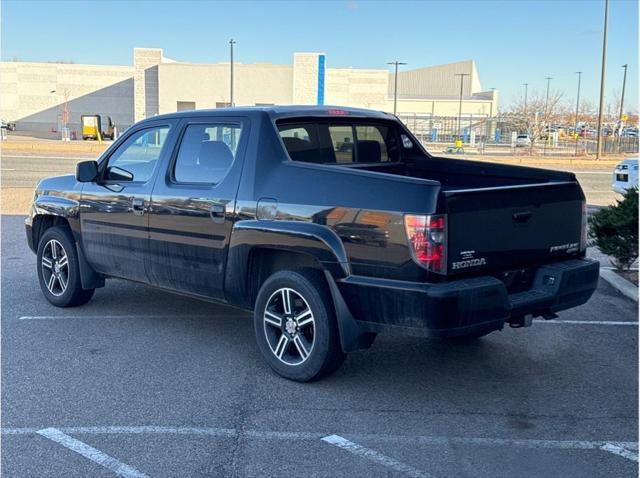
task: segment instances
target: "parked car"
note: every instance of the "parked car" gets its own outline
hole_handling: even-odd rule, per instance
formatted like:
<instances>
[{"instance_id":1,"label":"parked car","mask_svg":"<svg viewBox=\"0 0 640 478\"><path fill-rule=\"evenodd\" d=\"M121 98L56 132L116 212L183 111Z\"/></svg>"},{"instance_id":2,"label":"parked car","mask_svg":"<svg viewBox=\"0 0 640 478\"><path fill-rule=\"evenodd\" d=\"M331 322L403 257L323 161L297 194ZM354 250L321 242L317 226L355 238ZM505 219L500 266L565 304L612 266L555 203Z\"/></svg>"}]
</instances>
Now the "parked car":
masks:
<instances>
[{"instance_id":1,"label":"parked car","mask_svg":"<svg viewBox=\"0 0 640 478\"><path fill-rule=\"evenodd\" d=\"M38 281L46 300L61 308L86 304L107 278L116 277L146 283L164 290L253 310L255 335L261 355L274 371L289 379L308 382L338 369L348 352L369 348L378 333L393 331L425 336L476 338L505 327L528 327L532 317L555 318L557 312L585 303L597 287L599 263L586 258L586 200L578 182L572 173L433 157L400 121L390 114L368 110L325 107L267 107L190 111L152 117L133 125L95 161L79 162L76 174L45 179L38 184L26 227L27 242L37 256ZM341 146L347 136L354 145L347 152Z\"/></svg>"},{"instance_id":2,"label":"parked car","mask_svg":"<svg viewBox=\"0 0 640 478\"><path fill-rule=\"evenodd\" d=\"M528 134L519 134L516 138L515 146L518 147L529 147L531 144L531 140Z\"/></svg>"},{"instance_id":3,"label":"parked car","mask_svg":"<svg viewBox=\"0 0 640 478\"><path fill-rule=\"evenodd\" d=\"M16 123L14 122L10 122L3 120L1 120L1 128L10 131L15 131L16 129Z\"/></svg>"},{"instance_id":4,"label":"parked car","mask_svg":"<svg viewBox=\"0 0 640 478\"><path fill-rule=\"evenodd\" d=\"M639 162L638 158L627 159L620 163L615 167L613 175L612 190L623 195L629 188L639 188L638 166Z\"/></svg>"}]
</instances>

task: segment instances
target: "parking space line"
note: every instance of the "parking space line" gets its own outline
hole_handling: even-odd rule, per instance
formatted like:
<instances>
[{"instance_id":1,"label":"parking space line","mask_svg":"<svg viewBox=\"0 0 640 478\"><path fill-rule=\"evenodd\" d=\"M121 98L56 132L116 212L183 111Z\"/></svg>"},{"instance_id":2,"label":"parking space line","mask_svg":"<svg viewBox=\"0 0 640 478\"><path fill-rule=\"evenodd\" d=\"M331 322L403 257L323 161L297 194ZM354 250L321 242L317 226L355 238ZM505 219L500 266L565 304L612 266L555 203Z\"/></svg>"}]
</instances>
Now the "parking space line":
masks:
<instances>
[{"instance_id":1,"label":"parking space line","mask_svg":"<svg viewBox=\"0 0 640 478\"><path fill-rule=\"evenodd\" d=\"M63 446L108 469L125 478L148 478L148 476L108 455L66 434L55 428L39 429L38 434Z\"/></svg>"},{"instance_id":2,"label":"parking space line","mask_svg":"<svg viewBox=\"0 0 640 478\"><path fill-rule=\"evenodd\" d=\"M638 326L640 322L636 321L601 321L579 320L566 320L554 319L550 320L538 319L534 319L533 322L537 324L539 323L550 324L555 324L559 325L563 324L582 325L594 325L617 326Z\"/></svg>"},{"instance_id":3,"label":"parking space line","mask_svg":"<svg viewBox=\"0 0 640 478\"><path fill-rule=\"evenodd\" d=\"M39 434L55 441L54 436L62 437L68 434L135 434L188 435L233 438L240 436L262 440L303 440L314 441L320 439L330 444L379 462L378 458L388 460L400 466L406 466L410 469L421 474L411 476L429 476L429 475L377 452L361 446L338 435L327 435L321 432L313 432L254 430L239 430L231 428L205 427L128 426L86 426L84 427L61 427L44 429L31 427L5 427L0 429L1 435L18 435ZM509 446L543 449L588 450L602 450L633 461L638 462L638 441L620 441L602 440L598 441L582 440L552 440L478 437L416 436L377 434L347 434L349 438L358 442L381 443L435 446L464 445L502 447Z\"/></svg>"},{"instance_id":4,"label":"parking space line","mask_svg":"<svg viewBox=\"0 0 640 478\"><path fill-rule=\"evenodd\" d=\"M218 315L226 317L249 317L249 314L241 314L235 313L229 314L223 313L217 314L188 315L182 315L178 314L170 315L165 314L161 315L137 315L133 314L127 315L113 315L99 316L79 315L75 316L69 315L33 316L22 316L18 317L18 320L64 320L78 319L76 320L99 319L160 319L183 318L193 318L197 319L214 317Z\"/></svg>"},{"instance_id":5,"label":"parking space line","mask_svg":"<svg viewBox=\"0 0 640 478\"><path fill-rule=\"evenodd\" d=\"M635 452L617 444L611 443L607 443L599 448L603 450L615 454L633 461L638 462L639 460L637 451Z\"/></svg>"},{"instance_id":6,"label":"parking space line","mask_svg":"<svg viewBox=\"0 0 640 478\"><path fill-rule=\"evenodd\" d=\"M330 435L322 438L321 440L327 443L338 447L351 453L368 459L378 463L395 471L417 478L431 477L431 475L421 471L411 466L396 460L371 449L363 447L340 436L336 435Z\"/></svg>"}]
</instances>

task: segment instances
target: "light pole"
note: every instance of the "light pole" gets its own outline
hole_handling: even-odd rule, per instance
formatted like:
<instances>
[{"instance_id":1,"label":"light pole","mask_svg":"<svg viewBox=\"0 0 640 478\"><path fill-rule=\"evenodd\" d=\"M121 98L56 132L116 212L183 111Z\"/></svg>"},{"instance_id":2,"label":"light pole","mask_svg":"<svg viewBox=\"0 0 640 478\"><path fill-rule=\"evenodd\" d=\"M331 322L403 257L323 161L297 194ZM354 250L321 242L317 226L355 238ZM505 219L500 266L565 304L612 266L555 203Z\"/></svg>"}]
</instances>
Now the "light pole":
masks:
<instances>
[{"instance_id":1,"label":"light pole","mask_svg":"<svg viewBox=\"0 0 640 478\"><path fill-rule=\"evenodd\" d=\"M544 145L543 155L546 155L547 144L549 140L550 134L549 116L548 111L548 107L550 87L550 81L554 78L550 77L544 77L547 81L546 96L545 103L544 116L543 120L545 125L546 132L546 136L545 140Z\"/></svg>"},{"instance_id":2,"label":"light pole","mask_svg":"<svg viewBox=\"0 0 640 478\"><path fill-rule=\"evenodd\" d=\"M63 92L63 97L64 99L62 117L63 130L61 133L61 139L64 141L69 140L68 135L68 118L69 114L68 105L69 90L65 88ZM50 90L50 94L56 94L57 90Z\"/></svg>"},{"instance_id":3,"label":"light pole","mask_svg":"<svg viewBox=\"0 0 640 478\"><path fill-rule=\"evenodd\" d=\"M397 96L398 74L398 66L401 65L405 65L408 63L400 62L396 60L396 61L386 63L389 65L394 65L395 69L394 80L394 105L393 114L396 115L397 109Z\"/></svg>"},{"instance_id":4,"label":"light pole","mask_svg":"<svg viewBox=\"0 0 640 478\"><path fill-rule=\"evenodd\" d=\"M625 64L621 67L625 69L624 70L623 82L620 107L619 118L620 122L622 122L622 118L623 116L624 110L623 110L625 93L626 83L627 72L628 64Z\"/></svg>"},{"instance_id":5,"label":"light pole","mask_svg":"<svg viewBox=\"0 0 640 478\"><path fill-rule=\"evenodd\" d=\"M234 100L234 45L236 42L231 38L229 42L230 48L230 106L232 107L235 105Z\"/></svg>"},{"instance_id":6,"label":"light pole","mask_svg":"<svg viewBox=\"0 0 640 478\"><path fill-rule=\"evenodd\" d=\"M601 76L598 119L597 136L597 141L596 160L600 159L602 148L602 122L604 103L605 72L606 68L606 59L607 37L608 11L609 1L605 0L604 25L602 55Z\"/></svg>"},{"instance_id":7,"label":"light pole","mask_svg":"<svg viewBox=\"0 0 640 478\"><path fill-rule=\"evenodd\" d=\"M580 91L581 85L581 77L582 71L575 72L578 76L577 96L576 99L576 109L574 125L575 145L575 156L577 156L578 150L578 136L577 127L579 112Z\"/></svg>"},{"instance_id":8,"label":"light pole","mask_svg":"<svg viewBox=\"0 0 640 478\"><path fill-rule=\"evenodd\" d=\"M530 130L528 116L527 100L528 98L528 83L523 83L524 89L524 120L526 127L526 133L530 135Z\"/></svg>"},{"instance_id":9,"label":"light pole","mask_svg":"<svg viewBox=\"0 0 640 478\"><path fill-rule=\"evenodd\" d=\"M462 107L463 87L464 77L466 76L470 76L470 74L466 73L457 73L459 74L455 74L455 76L460 76L460 88L459 105L458 126L458 139L462 138L461 137L461 117Z\"/></svg>"}]
</instances>

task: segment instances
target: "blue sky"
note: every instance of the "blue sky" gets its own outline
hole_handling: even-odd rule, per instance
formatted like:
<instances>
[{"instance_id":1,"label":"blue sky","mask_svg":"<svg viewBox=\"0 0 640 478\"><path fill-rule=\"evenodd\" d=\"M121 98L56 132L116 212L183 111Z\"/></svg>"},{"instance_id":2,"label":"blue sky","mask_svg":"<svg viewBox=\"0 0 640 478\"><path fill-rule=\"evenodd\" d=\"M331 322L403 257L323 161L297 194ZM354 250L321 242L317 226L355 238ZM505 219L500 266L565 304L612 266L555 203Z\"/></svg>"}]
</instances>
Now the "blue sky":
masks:
<instances>
[{"instance_id":1,"label":"blue sky","mask_svg":"<svg viewBox=\"0 0 640 478\"><path fill-rule=\"evenodd\" d=\"M576 71L583 71L583 96L596 105L599 86L604 0L402 1L259 1L216 2L164 0L128 2L122 1L30 1L2 0L2 60L43 61L71 60L77 63L114 64L132 64L132 47L162 47L167 57L180 61L200 63L228 61L228 38L236 39L236 60L243 63L264 62L291 64L294 51L317 51L326 53L328 67L384 68L386 63L397 58L412 68L470 59L476 60L483 88L499 88L503 107L523 93L522 83L530 83L530 91L545 89L545 76L553 76L552 89L563 91L567 99L575 98ZM626 104L638 110L638 2L634 0L610 0L606 93L608 101L614 102L614 92L621 92L623 64L629 63Z\"/></svg>"}]
</instances>

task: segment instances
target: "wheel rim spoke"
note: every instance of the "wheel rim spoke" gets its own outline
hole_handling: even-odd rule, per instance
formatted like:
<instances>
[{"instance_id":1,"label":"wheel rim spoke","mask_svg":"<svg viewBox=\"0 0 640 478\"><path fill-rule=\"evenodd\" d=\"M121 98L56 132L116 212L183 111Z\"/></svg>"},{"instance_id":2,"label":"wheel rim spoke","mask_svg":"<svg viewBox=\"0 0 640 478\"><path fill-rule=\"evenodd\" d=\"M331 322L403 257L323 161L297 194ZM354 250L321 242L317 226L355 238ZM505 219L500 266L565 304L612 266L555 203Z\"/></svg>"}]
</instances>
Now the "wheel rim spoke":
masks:
<instances>
[{"instance_id":1,"label":"wheel rim spoke","mask_svg":"<svg viewBox=\"0 0 640 478\"><path fill-rule=\"evenodd\" d=\"M278 315L272 312L267 310L265 313L264 318L265 323L277 328L281 328L282 327L283 319Z\"/></svg>"},{"instance_id":2,"label":"wheel rim spoke","mask_svg":"<svg viewBox=\"0 0 640 478\"><path fill-rule=\"evenodd\" d=\"M56 276L55 274L51 274L51 275L48 282L47 287L49 290L49 291L53 293L56 280Z\"/></svg>"},{"instance_id":3,"label":"wheel rim spoke","mask_svg":"<svg viewBox=\"0 0 640 478\"><path fill-rule=\"evenodd\" d=\"M309 344L305 345L305 340L301 334L296 334L296 335L293 340L293 342L301 358L305 361L309 354L309 349L308 345Z\"/></svg>"},{"instance_id":4,"label":"wheel rim spoke","mask_svg":"<svg viewBox=\"0 0 640 478\"><path fill-rule=\"evenodd\" d=\"M284 354L287 350L289 343L289 338L283 333L280 337L275 349L274 352L278 358L282 359L282 358Z\"/></svg>"},{"instance_id":5,"label":"wheel rim spoke","mask_svg":"<svg viewBox=\"0 0 640 478\"><path fill-rule=\"evenodd\" d=\"M307 309L307 310L295 317L298 327L302 328L309 324L314 322L313 315L311 312L311 310Z\"/></svg>"},{"instance_id":6,"label":"wheel rim spoke","mask_svg":"<svg viewBox=\"0 0 640 478\"><path fill-rule=\"evenodd\" d=\"M50 270L51 270L53 266L53 262L48 258L43 256L42 259L42 266Z\"/></svg>"},{"instance_id":7,"label":"wheel rim spoke","mask_svg":"<svg viewBox=\"0 0 640 478\"><path fill-rule=\"evenodd\" d=\"M281 293L282 295L282 299L284 311L285 315L290 315L291 313L291 293L290 289L282 289Z\"/></svg>"},{"instance_id":8,"label":"wheel rim spoke","mask_svg":"<svg viewBox=\"0 0 640 478\"><path fill-rule=\"evenodd\" d=\"M68 263L68 259L66 254L59 259L58 263L61 268L66 267Z\"/></svg>"},{"instance_id":9,"label":"wheel rim spoke","mask_svg":"<svg viewBox=\"0 0 640 478\"><path fill-rule=\"evenodd\" d=\"M67 285L67 280L64 278L62 274L59 274L58 277L58 281L60 285L60 286L63 293L66 289Z\"/></svg>"},{"instance_id":10,"label":"wheel rim spoke","mask_svg":"<svg viewBox=\"0 0 640 478\"><path fill-rule=\"evenodd\" d=\"M56 242L57 241L51 241L50 244L51 252L51 256L54 261L57 257Z\"/></svg>"}]
</instances>

